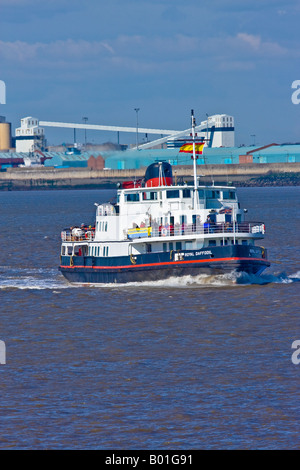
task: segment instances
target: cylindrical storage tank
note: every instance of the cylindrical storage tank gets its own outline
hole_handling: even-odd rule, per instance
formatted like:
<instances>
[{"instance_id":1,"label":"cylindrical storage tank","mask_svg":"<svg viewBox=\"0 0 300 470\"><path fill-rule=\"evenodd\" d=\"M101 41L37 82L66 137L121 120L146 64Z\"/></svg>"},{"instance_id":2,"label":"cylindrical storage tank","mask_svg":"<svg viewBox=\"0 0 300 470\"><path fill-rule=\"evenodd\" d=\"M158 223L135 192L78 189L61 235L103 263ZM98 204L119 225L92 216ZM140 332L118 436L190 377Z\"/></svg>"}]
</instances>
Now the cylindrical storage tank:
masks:
<instances>
[{"instance_id":1,"label":"cylindrical storage tank","mask_svg":"<svg viewBox=\"0 0 300 470\"><path fill-rule=\"evenodd\" d=\"M11 123L3 122L5 123L0 123L0 150L7 150L11 148Z\"/></svg>"}]
</instances>

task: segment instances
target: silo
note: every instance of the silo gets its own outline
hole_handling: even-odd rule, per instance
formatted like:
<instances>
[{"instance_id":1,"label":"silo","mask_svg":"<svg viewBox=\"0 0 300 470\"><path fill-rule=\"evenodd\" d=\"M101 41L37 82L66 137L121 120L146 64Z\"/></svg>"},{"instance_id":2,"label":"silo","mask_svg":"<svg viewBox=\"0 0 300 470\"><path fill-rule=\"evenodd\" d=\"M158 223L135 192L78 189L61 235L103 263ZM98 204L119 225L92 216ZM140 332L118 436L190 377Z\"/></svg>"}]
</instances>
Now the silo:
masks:
<instances>
[{"instance_id":1,"label":"silo","mask_svg":"<svg viewBox=\"0 0 300 470\"><path fill-rule=\"evenodd\" d=\"M5 122L0 122L0 151L7 150L11 148L11 123Z\"/></svg>"}]
</instances>

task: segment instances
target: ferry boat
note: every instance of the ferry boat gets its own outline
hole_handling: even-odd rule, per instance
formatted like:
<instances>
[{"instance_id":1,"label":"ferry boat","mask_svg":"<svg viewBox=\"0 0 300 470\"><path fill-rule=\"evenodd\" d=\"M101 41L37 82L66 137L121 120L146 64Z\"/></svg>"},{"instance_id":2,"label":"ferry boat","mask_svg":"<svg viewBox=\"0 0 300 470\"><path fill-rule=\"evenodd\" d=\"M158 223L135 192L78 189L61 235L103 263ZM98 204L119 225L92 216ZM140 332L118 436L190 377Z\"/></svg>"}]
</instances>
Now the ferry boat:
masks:
<instances>
[{"instance_id":1,"label":"ferry boat","mask_svg":"<svg viewBox=\"0 0 300 470\"><path fill-rule=\"evenodd\" d=\"M96 204L96 220L92 227L80 226L67 228L61 232L62 243L59 270L71 283L122 283L159 280L187 275L196 276L200 274L221 274L233 271L240 271L258 275L271 264L267 258L267 249L255 243L265 237L265 223L246 220L246 210L241 208L237 196L236 188L231 186L199 185L196 170L195 135L195 120L192 111L192 120L194 179L193 184L174 184L171 165L163 161L151 164L147 169L143 181L125 183L117 191L117 199L115 203Z\"/></svg>"}]
</instances>

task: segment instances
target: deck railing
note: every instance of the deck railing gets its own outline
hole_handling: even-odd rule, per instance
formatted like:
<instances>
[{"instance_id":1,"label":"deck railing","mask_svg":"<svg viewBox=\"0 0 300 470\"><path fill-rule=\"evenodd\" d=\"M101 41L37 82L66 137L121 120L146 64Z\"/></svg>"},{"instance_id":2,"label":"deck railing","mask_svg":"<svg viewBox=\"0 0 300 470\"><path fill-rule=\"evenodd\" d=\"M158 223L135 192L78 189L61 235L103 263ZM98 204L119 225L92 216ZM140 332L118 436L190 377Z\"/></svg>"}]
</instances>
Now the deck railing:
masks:
<instances>
[{"instance_id":1,"label":"deck railing","mask_svg":"<svg viewBox=\"0 0 300 470\"><path fill-rule=\"evenodd\" d=\"M127 232L127 238L131 239L140 238L178 236L186 235L217 234L229 235L245 233L246 234L257 234L259 237L265 233L265 225L260 222L243 222L239 223L235 222L236 223L220 223L190 224L176 225L174 226L170 225L146 227L141 228L129 229Z\"/></svg>"},{"instance_id":2,"label":"deck railing","mask_svg":"<svg viewBox=\"0 0 300 470\"><path fill-rule=\"evenodd\" d=\"M61 238L63 242L86 242L94 240L95 235L95 231L93 230L88 230L74 229L72 230L65 230L61 232Z\"/></svg>"},{"instance_id":3,"label":"deck railing","mask_svg":"<svg viewBox=\"0 0 300 470\"><path fill-rule=\"evenodd\" d=\"M156 237L185 236L193 235L220 234L224 236L228 236L246 234L251 234L258 237L258 238L263 236L265 232L265 225L260 222L243 222L239 223L234 223L196 224L168 225L160 226L154 225L150 227L144 227L128 229L126 233L127 239L152 238ZM68 229L61 232L61 238L63 242L86 242L93 241L95 237L95 229L82 230L78 228L73 229Z\"/></svg>"}]
</instances>

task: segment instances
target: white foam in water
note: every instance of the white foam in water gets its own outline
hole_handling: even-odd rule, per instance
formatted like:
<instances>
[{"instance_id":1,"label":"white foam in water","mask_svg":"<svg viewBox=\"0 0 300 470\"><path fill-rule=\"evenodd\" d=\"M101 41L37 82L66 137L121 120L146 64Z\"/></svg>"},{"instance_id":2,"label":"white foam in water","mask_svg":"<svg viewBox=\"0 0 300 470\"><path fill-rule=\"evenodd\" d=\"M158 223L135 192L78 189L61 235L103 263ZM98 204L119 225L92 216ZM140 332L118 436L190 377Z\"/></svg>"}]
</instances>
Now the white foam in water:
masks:
<instances>
[{"instance_id":1,"label":"white foam in water","mask_svg":"<svg viewBox=\"0 0 300 470\"><path fill-rule=\"evenodd\" d=\"M291 279L296 280L300 280L300 271L298 271L298 272L289 276Z\"/></svg>"},{"instance_id":2,"label":"white foam in water","mask_svg":"<svg viewBox=\"0 0 300 470\"><path fill-rule=\"evenodd\" d=\"M217 275L200 274L196 276L190 276L190 275L179 277L171 277L163 280L151 281L145 281L124 283L90 284L89 283L89 287L107 287L111 288L130 287L141 287L172 288L200 287L213 286L218 287L222 287L227 286L236 285L236 273L227 273L229 274Z\"/></svg>"},{"instance_id":3,"label":"white foam in water","mask_svg":"<svg viewBox=\"0 0 300 470\"><path fill-rule=\"evenodd\" d=\"M234 272L218 275L200 274L196 276L171 277L167 279L156 281L145 281L120 284L119 283L95 284L69 283L56 269L38 268L23 268L2 266L0 269L0 289L35 289L39 290L46 289L58 290L77 287L119 288L124 287L148 287L163 288L212 287L241 286L250 285L263 285L272 283L289 284L295 282L300 282L300 270L291 275L283 273L277 275L269 274L263 274L259 276L242 272L238 273Z\"/></svg>"},{"instance_id":4,"label":"white foam in water","mask_svg":"<svg viewBox=\"0 0 300 470\"><path fill-rule=\"evenodd\" d=\"M261 284L259 285L274 283L285 284L289 284L300 280L299 273L298 271L295 275L288 275L284 272L276 275L272 274L263 274L259 276L258 275L243 273L239 273L239 276L237 278L237 283L240 284Z\"/></svg>"},{"instance_id":5,"label":"white foam in water","mask_svg":"<svg viewBox=\"0 0 300 470\"><path fill-rule=\"evenodd\" d=\"M57 270L40 268L22 268L6 267L0 266L0 289L9 289L13 288L22 290L27 289L34 289L38 290L47 289L61 289L73 287L73 285L68 283L63 277L60 278Z\"/></svg>"},{"instance_id":6,"label":"white foam in water","mask_svg":"<svg viewBox=\"0 0 300 470\"><path fill-rule=\"evenodd\" d=\"M254 285L264 285L274 283L289 284L295 282L300 281L300 272L298 272L294 275L286 275L284 272L276 276L272 274L259 276L254 274L250 274L243 272L231 272L226 274L214 275L202 274L195 276L171 277L167 279L156 281L147 281L124 283L89 284L89 287L107 287L111 288L130 287L143 287L172 288L201 287L205 287L209 286L216 287L237 286Z\"/></svg>"}]
</instances>

